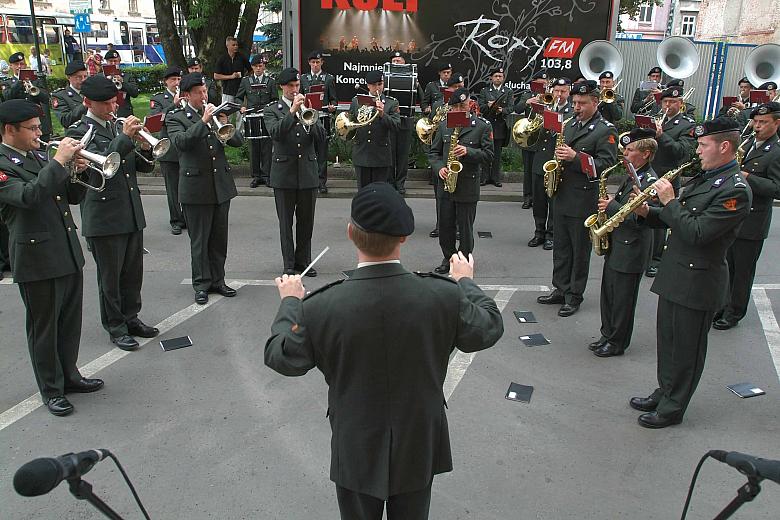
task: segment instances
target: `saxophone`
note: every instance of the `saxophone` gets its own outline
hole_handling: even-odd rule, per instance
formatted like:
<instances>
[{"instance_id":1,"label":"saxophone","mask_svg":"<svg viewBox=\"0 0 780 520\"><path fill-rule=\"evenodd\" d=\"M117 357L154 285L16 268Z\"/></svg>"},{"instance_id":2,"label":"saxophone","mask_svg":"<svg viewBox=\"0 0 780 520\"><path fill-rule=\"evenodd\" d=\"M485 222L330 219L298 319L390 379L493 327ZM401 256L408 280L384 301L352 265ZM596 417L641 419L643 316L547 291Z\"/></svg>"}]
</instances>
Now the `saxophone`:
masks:
<instances>
[{"instance_id":1,"label":"saxophone","mask_svg":"<svg viewBox=\"0 0 780 520\"><path fill-rule=\"evenodd\" d=\"M751 132L747 137L738 147L737 151L735 155L736 162L741 165L746 153L744 146L755 136L755 132Z\"/></svg>"},{"instance_id":2,"label":"saxophone","mask_svg":"<svg viewBox=\"0 0 780 520\"><path fill-rule=\"evenodd\" d=\"M604 222L601 226L595 229L591 228L591 238L595 237L599 239L605 237L615 229L638 207L651 198L656 196L656 192L651 184L636 197L625 204L611 217ZM671 182L680 175L681 172L692 165L694 161L690 161L666 173L661 177Z\"/></svg>"},{"instance_id":3,"label":"saxophone","mask_svg":"<svg viewBox=\"0 0 780 520\"><path fill-rule=\"evenodd\" d=\"M591 214L585 221L583 225L589 229L589 233L594 249L596 255L601 256L605 254L609 247L609 236L605 235L601 237L595 237L594 230L604 225L607 220L606 211L599 210L596 214ZM607 184L607 178L609 173L622 164L619 161L618 163L604 170L600 176L599 187L599 199L608 199Z\"/></svg>"},{"instance_id":4,"label":"saxophone","mask_svg":"<svg viewBox=\"0 0 780 520\"><path fill-rule=\"evenodd\" d=\"M453 151L458 144L458 142L460 127L456 127L451 136L447 162L448 174L444 181L444 190L449 193L454 193L457 186L458 175L463 168L462 163L458 161Z\"/></svg>"},{"instance_id":5,"label":"saxophone","mask_svg":"<svg viewBox=\"0 0 780 520\"><path fill-rule=\"evenodd\" d=\"M563 169L563 166L561 162L554 158L553 159L546 161L543 166L545 190L548 197L554 196L560 182ZM571 116L562 123L561 132L557 134L555 149L565 144L564 137L564 131L566 124L575 116Z\"/></svg>"}]
</instances>

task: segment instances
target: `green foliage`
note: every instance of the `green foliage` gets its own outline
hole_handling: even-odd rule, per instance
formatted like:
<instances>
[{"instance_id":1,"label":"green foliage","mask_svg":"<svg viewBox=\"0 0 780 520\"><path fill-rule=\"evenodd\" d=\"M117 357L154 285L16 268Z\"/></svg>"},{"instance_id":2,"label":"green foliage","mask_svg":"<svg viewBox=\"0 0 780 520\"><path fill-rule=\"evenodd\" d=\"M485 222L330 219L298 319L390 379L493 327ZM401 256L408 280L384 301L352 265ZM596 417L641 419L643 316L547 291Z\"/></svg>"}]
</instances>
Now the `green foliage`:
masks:
<instances>
[{"instance_id":1,"label":"green foliage","mask_svg":"<svg viewBox=\"0 0 780 520\"><path fill-rule=\"evenodd\" d=\"M162 88L162 81L164 73L167 67L166 65L156 65L145 67L130 67L121 69L125 74L126 79L136 84L142 93L154 93L159 92Z\"/></svg>"}]
</instances>

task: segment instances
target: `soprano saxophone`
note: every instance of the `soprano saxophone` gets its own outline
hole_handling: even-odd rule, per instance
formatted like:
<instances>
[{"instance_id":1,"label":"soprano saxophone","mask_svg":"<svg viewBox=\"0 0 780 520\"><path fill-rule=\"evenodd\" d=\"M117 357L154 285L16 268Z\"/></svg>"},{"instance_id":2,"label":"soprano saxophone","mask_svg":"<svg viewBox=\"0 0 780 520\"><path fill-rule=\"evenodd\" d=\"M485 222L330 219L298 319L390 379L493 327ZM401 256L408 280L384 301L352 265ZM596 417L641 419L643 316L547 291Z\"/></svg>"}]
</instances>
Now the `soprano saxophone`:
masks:
<instances>
[{"instance_id":1,"label":"soprano saxophone","mask_svg":"<svg viewBox=\"0 0 780 520\"><path fill-rule=\"evenodd\" d=\"M653 197L657 195L656 191L651 184L636 197L625 204L611 217L604 222L600 227L591 230L591 235L598 238L605 237L620 225L634 210ZM680 175L682 171L691 166L694 162L690 161L666 173L662 178L671 182Z\"/></svg>"},{"instance_id":2,"label":"soprano saxophone","mask_svg":"<svg viewBox=\"0 0 780 520\"><path fill-rule=\"evenodd\" d=\"M596 255L601 256L605 254L609 248L609 236L607 235L600 237L595 236L594 230L604 225L607 220L607 216L606 211L599 210L596 214L591 215L584 221L584 226L588 228L591 241ZM619 161L618 163L604 170L600 176L599 187L599 199L608 199L607 184L607 178L609 173L622 164Z\"/></svg>"},{"instance_id":3,"label":"soprano saxophone","mask_svg":"<svg viewBox=\"0 0 780 520\"><path fill-rule=\"evenodd\" d=\"M552 197L556 192L561 179L563 168L563 166L561 162L554 158L547 161L543 164L545 190L548 197ZM564 131L566 124L575 116L572 116L564 121L561 126L561 131L557 135L555 148L565 145L564 136Z\"/></svg>"},{"instance_id":4,"label":"soprano saxophone","mask_svg":"<svg viewBox=\"0 0 780 520\"><path fill-rule=\"evenodd\" d=\"M458 175L463 167L461 162L457 160L457 158L454 153L454 150L458 143L460 127L455 127L451 136L447 162L448 175L444 181L444 190L449 193L454 193L457 186Z\"/></svg>"}]
</instances>

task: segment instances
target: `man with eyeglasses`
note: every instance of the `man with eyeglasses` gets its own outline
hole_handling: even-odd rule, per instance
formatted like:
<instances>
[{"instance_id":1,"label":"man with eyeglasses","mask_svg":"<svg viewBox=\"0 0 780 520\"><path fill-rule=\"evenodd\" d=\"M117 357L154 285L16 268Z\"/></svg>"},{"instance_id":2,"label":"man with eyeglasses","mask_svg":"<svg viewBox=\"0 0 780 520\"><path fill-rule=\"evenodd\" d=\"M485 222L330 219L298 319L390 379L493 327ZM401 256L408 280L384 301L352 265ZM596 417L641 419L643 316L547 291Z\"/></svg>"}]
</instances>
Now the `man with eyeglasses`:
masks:
<instances>
[{"instance_id":1,"label":"man with eyeglasses","mask_svg":"<svg viewBox=\"0 0 780 520\"><path fill-rule=\"evenodd\" d=\"M9 58L10 69L13 75L6 81L3 95L5 100L18 99L27 100L39 106L41 113L42 140L48 142L52 133L51 115L49 109L49 93L46 87L45 81L39 77L30 83L39 91L33 95L29 90L26 82L19 79L20 72L24 69L28 69L23 52L18 52L11 55Z\"/></svg>"}]
</instances>

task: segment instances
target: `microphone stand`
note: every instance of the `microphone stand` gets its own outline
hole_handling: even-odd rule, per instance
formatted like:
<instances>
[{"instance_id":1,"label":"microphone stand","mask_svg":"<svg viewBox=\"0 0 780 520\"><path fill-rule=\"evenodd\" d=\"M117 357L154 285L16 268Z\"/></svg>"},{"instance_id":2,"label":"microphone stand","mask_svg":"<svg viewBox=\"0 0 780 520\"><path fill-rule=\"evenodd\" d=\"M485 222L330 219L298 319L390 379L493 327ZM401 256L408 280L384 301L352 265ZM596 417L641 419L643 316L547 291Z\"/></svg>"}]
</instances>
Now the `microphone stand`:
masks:
<instances>
[{"instance_id":1,"label":"microphone stand","mask_svg":"<svg viewBox=\"0 0 780 520\"><path fill-rule=\"evenodd\" d=\"M70 493L78 500L85 500L105 515L112 520L122 520L124 519L112 509L102 500L93 493L91 484L79 478L75 479L68 480Z\"/></svg>"},{"instance_id":2,"label":"microphone stand","mask_svg":"<svg viewBox=\"0 0 780 520\"><path fill-rule=\"evenodd\" d=\"M748 481L737 490L737 496L716 516L714 520L724 520L730 517L744 504L753 500L758 495L761 490L759 483L762 479L754 476L748 476Z\"/></svg>"}]
</instances>

